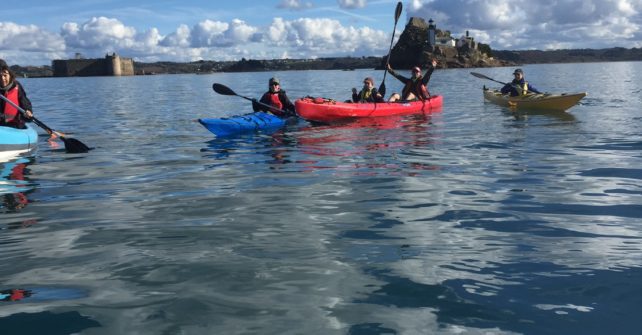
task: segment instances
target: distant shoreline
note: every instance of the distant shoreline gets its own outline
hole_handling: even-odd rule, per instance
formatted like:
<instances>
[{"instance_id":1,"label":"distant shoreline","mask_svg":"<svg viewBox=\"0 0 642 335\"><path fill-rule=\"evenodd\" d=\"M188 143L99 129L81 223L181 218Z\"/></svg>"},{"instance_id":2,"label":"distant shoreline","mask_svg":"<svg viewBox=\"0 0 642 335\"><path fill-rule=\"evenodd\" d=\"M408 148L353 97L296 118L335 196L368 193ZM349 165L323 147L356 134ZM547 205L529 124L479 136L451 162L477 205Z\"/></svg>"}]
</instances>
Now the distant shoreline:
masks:
<instances>
[{"instance_id":1,"label":"distant shoreline","mask_svg":"<svg viewBox=\"0 0 642 335\"><path fill-rule=\"evenodd\" d=\"M383 57L365 56L363 57L336 57L309 59L246 60L234 61L200 61L183 63L177 62L159 62L151 63L135 62L135 75L171 74L204 74L224 72L267 72L297 70L343 70L366 69L381 69ZM617 47L602 49L589 49L539 50L492 50L492 56L497 59L518 64L586 63L597 62L642 61L642 48L630 48ZM51 66L26 66L14 65L10 68L16 73L17 77L53 77L53 72Z\"/></svg>"}]
</instances>

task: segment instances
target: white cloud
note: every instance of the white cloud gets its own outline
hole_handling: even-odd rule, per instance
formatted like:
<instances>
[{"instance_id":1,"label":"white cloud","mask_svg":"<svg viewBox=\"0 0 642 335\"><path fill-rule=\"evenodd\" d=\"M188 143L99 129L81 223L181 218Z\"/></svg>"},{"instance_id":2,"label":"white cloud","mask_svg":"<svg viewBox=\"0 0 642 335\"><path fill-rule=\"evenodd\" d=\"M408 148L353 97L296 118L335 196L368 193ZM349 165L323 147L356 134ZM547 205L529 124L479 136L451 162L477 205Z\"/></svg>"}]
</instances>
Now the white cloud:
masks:
<instances>
[{"instance_id":1,"label":"white cloud","mask_svg":"<svg viewBox=\"0 0 642 335\"><path fill-rule=\"evenodd\" d=\"M191 32L186 25L181 25L177 31L167 36L161 43L163 46L175 46L200 48L215 47L231 47L237 44L260 41L260 36L258 33L258 28L249 25L242 20L234 19L231 23L216 21L206 20L195 25Z\"/></svg>"},{"instance_id":2,"label":"white cloud","mask_svg":"<svg viewBox=\"0 0 642 335\"><path fill-rule=\"evenodd\" d=\"M460 34L467 30L484 32L484 39L480 39L481 35L475 36L478 41L490 44L493 49L538 49L563 47L568 48L602 47L617 46L632 47L641 44L636 37L642 27L639 15L642 4L642 0L544 0L536 2L523 0L489 0L485 1L473 0L413 0L408 11L408 15L434 19L440 29L450 30L453 34Z\"/></svg>"},{"instance_id":3,"label":"white cloud","mask_svg":"<svg viewBox=\"0 0 642 335\"><path fill-rule=\"evenodd\" d=\"M223 33L229 28L229 24L224 22L205 20L205 21L198 23L193 29L191 33L191 47L225 46L226 41L223 40Z\"/></svg>"},{"instance_id":4,"label":"white cloud","mask_svg":"<svg viewBox=\"0 0 642 335\"><path fill-rule=\"evenodd\" d=\"M256 59L281 58L311 58L335 56L383 56L387 51L390 39L390 30L383 31L364 26L350 26L338 20L323 17L290 19L278 17L266 24L258 25L239 19L224 20L206 19L194 24L177 24L175 30L163 36L156 27L145 27L139 31L115 18L97 16L83 22L68 22L63 24L58 32L52 32L35 25L22 25L11 22L0 22L0 57L21 65L48 64L53 59L67 58L78 52L88 57L102 57L105 53L113 52L142 61L238 60L242 57ZM449 30L457 37L468 30L477 41L490 44L493 49L599 48L616 46L631 47L642 47L642 0L544 0L537 2L522 0L412 0L403 2L406 15L434 19L439 29ZM283 0L278 7L296 10L311 8L313 3L305 0ZM337 0L335 7L356 8L367 6L367 0ZM397 26L398 34L403 27L403 23Z\"/></svg>"},{"instance_id":5,"label":"white cloud","mask_svg":"<svg viewBox=\"0 0 642 335\"><path fill-rule=\"evenodd\" d=\"M102 57L105 53L116 52L127 57L132 57L139 61L157 61L161 60L184 61L193 61L203 59L226 60L234 60L242 57L255 59L278 58L311 58L348 55L359 56L382 55L387 49L388 33L365 27L344 26L338 20L305 18L289 21L275 17L268 27L253 26L242 20L234 19L229 22L206 20L199 22L192 27L182 24L174 31L163 37L155 27L140 33L116 19L101 17L95 17L84 23L67 22L62 27L59 36L49 33L57 42L59 50L67 50L68 56L77 52L89 58ZM47 32L41 31L41 36L47 36ZM19 27L23 30L36 27Z\"/></svg>"},{"instance_id":6,"label":"white cloud","mask_svg":"<svg viewBox=\"0 0 642 335\"><path fill-rule=\"evenodd\" d=\"M291 21L284 21L276 17L268 30L269 41L275 45L281 46L286 45L297 51L299 55L315 55L319 56L337 54L340 49L345 54L367 52L371 55L385 53L387 33L367 28L344 27L338 20L303 18Z\"/></svg>"},{"instance_id":7,"label":"white cloud","mask_svg":"<svg viewBox=\"0 0 642 335\"><path fill-rule=\"evenodd\" d=\"M10 22L0 22L0 50L19 50L33 52L57 52L64 51L64 43L60 36L50 32L41 29L34 25L20 25Z\"/></svg>"},{"instance_id":8,"label":"white cloud","mask_svg":"<svg viewBox=\"0 0 642 335\"><path fill-rule=\"evenodd\" d=\"M338 3L341 8L348 9L363 8L367 5L367 0L337 0Z\"/></svg>"},{"instance_id":9,"label":"white cloud","mask_svg":"<svg viewBox=\"0 0 642 335\"><path fill-rule=\"evenodd\" d=\"M311 8L314 6L311 2L307 2L299 0L282 0L280 4L276 7L278 8L294 10L301 10Z\"/></svg>"},{"instance_id":10,"label":"white cloud","mask_svg":"<svg viewBox=\"0 0 642 335\"><path fill-rule=\"evenodd\" d=\"M61 35L69 48L103 49L110 51L124 47L130 46L135 43L134 39L136 32L134 28L128 27L116 19L112 19L104 17L94 17L87 22L81 25L74 23L65 23L61 30Z\"/></svg>"},{"instance_id":11,"label":"white cloud","mask_svg":"<svg viewBox=\"0 0 642 335\"><path fill-rule=\"evenodd\" d=\"M176 31L166 36L160 41L160 45L170 47L180 47L185 48L190 46L191 31L187 25L182 24L178 27Z\"/></svg>"}]
</instances>

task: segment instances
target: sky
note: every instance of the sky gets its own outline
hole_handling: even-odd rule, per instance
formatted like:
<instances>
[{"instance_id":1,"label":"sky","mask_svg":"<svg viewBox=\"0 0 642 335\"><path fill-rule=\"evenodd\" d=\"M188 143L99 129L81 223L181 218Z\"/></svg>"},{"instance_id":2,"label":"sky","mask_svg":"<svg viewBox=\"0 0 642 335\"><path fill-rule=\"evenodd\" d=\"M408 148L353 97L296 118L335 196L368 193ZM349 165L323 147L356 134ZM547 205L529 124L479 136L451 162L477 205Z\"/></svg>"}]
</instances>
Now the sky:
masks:
<instances>
[{"instance_id":1,"label":"sky","mask_svg":"<svg viewBox=\"0 0 642 335\"><path fill-rule=\"evenodd\" d=\"M183 0L179 1L99 0L21 0L5 5L0 12L0 56L11 65L50 65L52 60L73 58L78 53L86 58L101 58L113 52L140 62L172 61L187 62L202 60L224 61L246 59L293 59L353 56L385 56L388 52L393 31L396 0ZM493 50L562 49L623 47L642 47L642 0L403 0L403 11L396 28L395 39L400 35L410 17L433 19L439 29L450 31L455 38L468 32L475 40L490 45Z\"/></svg>"}]
</instances>

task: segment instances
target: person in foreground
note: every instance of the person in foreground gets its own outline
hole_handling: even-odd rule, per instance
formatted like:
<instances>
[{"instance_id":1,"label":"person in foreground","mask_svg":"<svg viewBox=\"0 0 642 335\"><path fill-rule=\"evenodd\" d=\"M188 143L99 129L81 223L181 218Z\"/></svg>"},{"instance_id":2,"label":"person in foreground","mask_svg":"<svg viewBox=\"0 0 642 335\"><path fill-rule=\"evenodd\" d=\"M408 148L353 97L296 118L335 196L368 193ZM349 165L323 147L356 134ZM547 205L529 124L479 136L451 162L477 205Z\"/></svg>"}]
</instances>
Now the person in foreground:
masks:
<instances>
[{"instance_id":1,"label":"person in foreground","mask_svg":"<svg viewBox=\"0 0 642 335\"><path fill-rule=\"evenodd\" d=\"M437 64L437 60L433 59L425 75L422 76L420 67L414 67L412 70L412 75L410 79L396 73L388 63L387 71L396 78L405 84L401 94L397 93L393 93L388 101L393 102L401 100L402 101L410 101L421 100L423 101L430 98L430 94L428 88L428 83Z\"/></svg>"},{"instance_id":2,"label":"person in foreground","mask_svg":"<svg viewBox=\"0 0 642 335\"><path fill-rule=\"evenodd\" d=\"M253 109L255 112L262 111L271 113L282 118L290 117L295 115L294 105L287 96L285 91L281 89L279 80L273 77L269 81L269 90L263 94L259 101L265 105L260 104L254 100L252 102ZM273 106L269 109L266 105Z\"/></svg>"},{"instance_id":3,"label":"person in foreground","mask_svg":"<svg viewBox=\"0 0 642 335\"><path fill-rule=\"evenodd\" d=\"M3 100L0 100L0 126L6 126L23 129L25 128L25 122L30 122L33 115L31 109L32 109L32 105L25 92L21 84L15 80L15 75L3 61L4 64L0 64L0 93L6 98L22 108L26 112L24 116L15 107Z\"/></svg>"},{"instance_id":4,"label":"person in foreground","mask_svg":"<svg viewBox=\"0 0 642 335\"><path fill-rule=\"evenodd\" d=\"M383 95L379 94L377 90L374 86L374 81L372 77L368 77L364 79L364 86L359 93L356 88L352 88L352 102L359 103L357 102L363 103L384 102Z\"/></svg>"},{"instance_id":5,"label":"person in foreground","mask_svg":"<svg viewBox=\"0 0 642 335\"><path fill-rule=\"evenodd\" d=\"M505 95L506 94L510 94L510 96L514 96L525 95L532 93L540 94L541 92L531 85L525 80L523 70L518 68L513 72L514 78L510 83L508 83L501 88L501 93Z\"/></svg>"}]
</instances>

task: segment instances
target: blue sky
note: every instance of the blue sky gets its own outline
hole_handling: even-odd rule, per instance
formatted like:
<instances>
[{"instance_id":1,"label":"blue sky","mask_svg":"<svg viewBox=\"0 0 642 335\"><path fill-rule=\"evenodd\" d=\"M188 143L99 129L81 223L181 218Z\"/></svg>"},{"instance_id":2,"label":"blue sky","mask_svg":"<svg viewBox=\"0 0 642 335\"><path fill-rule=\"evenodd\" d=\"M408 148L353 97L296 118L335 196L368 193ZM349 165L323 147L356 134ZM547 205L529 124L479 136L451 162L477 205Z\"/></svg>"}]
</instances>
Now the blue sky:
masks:
<instances>
[{"instance_id":1,"label":"blue sky","mask_svg":"<svg viewBox=\"0 0 642 335\"><path fill-rule=\"evenodd\" d=\"M45 65L56 59L72 58L77 52L88 58L99 57L112 52L144 62L175 61L299 58L342 56L384 56L387 52L394 22L395 0L305 0L141 1L104 0L60 1L24 0L5 5L0 13L0 57L11 64L28 65ZM507 50L624 47L642 47L642 0L511 0L403 0L404 10L397 26L397 37L410 17L434 18L439 29L450 30L456 37L468 30L477 41L490 44L493 49Z\"/></svg>"}]
</instances>

